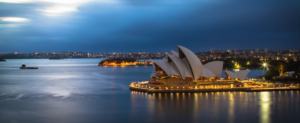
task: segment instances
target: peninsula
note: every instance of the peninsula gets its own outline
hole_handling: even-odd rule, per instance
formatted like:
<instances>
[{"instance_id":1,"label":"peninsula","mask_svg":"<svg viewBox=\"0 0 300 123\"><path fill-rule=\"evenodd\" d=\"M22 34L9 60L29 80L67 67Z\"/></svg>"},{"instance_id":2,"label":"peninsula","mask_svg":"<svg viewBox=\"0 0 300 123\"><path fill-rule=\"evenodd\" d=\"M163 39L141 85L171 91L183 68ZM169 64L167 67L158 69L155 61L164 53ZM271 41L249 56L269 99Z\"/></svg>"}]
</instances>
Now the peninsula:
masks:
<instances>
[{"instance_id":1,"label":"peninsula","mask_svg":"<svg viewBox=\"0 0 300 123\"><path fill-rule=\"evenodd\" d=\"M219 91L253 91L276 90L296 90L300 88L299 84L293 83L286 84L278 83L269 83L265 81L259 81L252 79L246 78L250 70L240 70L236 72L225 70L226 77L221 79L223 67L223 61L214 61L204 64L203 65L201 61L193 52L186 48L178 45L178 52L171 50L172 54L168 54L167 57L160 61L154 61L153 66L154 66L154 70L149 81L135 83L134 81L129 87L132 90L139 91L143 91L151 93L162 92L196 92Z\"/></svg>"},{"instance_id":2,"label":"peninsula","mask_svg":"<svg viewBox=\"0 0 300 123\"><path fill-rule=\"evenodd\" d=\"M113 58L109 59L106 59L101 61L98 65L99 66L147 66L152 65L153 62L148 61L144 60L145 61L139 61L135 59L129 58Z\"/></svg>"}]
</instances>

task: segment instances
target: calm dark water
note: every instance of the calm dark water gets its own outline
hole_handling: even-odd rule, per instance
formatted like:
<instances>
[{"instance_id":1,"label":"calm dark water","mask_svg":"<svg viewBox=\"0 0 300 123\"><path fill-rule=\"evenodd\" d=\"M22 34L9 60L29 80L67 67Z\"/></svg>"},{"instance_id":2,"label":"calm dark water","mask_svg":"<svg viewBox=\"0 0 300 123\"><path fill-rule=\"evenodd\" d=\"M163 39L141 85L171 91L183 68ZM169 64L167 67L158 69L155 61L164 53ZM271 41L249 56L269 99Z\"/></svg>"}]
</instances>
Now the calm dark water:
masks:
<instances>
[{"instance_id":1,"label":"calm dark water","mask_svg":"<svg viewBox=\"0 0 300 123\"><path fill-rule=\"evenodd\" d=\"M136 123L172 122L191 123L211 123L215 122L230 123L299 123L300 119L299 115L300 111L299 91L281 91L275 92L271 91L261 92L225 92L203 93L192 93L150 94L128 90L128 85L134 81L142 81L149 80L150 75L153 71L152 66L146 67L101 67L95 65L102 59L92 59L44 60L27 60L18 60L7 60L7 62L0 62L0 122L3 123L91 123L129 122ZM25 62L28 66L38 66L39 70L22 70L18 68ZM248 77L256 77L266 72L261 70L251 70ZM114 84L115 90L111 89Z\"/></svg>"}]
</instances>

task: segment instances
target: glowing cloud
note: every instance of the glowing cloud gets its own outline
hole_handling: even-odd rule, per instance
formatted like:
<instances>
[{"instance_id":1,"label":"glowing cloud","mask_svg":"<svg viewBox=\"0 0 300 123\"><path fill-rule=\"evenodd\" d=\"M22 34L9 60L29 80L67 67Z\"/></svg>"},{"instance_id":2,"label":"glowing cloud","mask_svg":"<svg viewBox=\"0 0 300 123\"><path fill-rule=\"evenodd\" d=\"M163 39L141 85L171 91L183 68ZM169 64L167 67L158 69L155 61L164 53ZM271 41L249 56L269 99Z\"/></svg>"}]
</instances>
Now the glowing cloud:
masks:
<instances>
[{"instance_id":1,"label":"glowing cloud","mask_svg":"<svg viewBox=\"0 0 300 123\"><path fill-rule=\"evenodd\" d=\"M22 22L27 21L29 20L25 18L13 17L4 17L0 18L0 20L5 21L18 22Z\"/></svg>"},{"instance_id":2,"label":"glowing cloud","mask_svg":"<svg viewBox=\"0 0 300 123\"><path fill-rule=\"evenodd\" d=\"M71 4L73 3L81 3L86 2L91 0L0 0L0 2L15 3L21 3L36 2L42 2L57 3Z\"/></svg>"},{"instance_id":3,"label":"glowing cloud","mask_svg":"<svg viewBox=\"0 0 300 123\"><path fill-rule=\"evenodd\" d=\"M0 0L0 2L13 3L23 3L30 2L34 2L34 0Z\"/></svg>"},{"instance_id":4,"label":"glowing cloud","mask_svg":"<svg viewBox=\"0 0 300 123\"><path fill-rule=\"evenodd\" d=\"M68 12L77 11L77 8L74 6L52 6L54 7L49 7L45 9L41 10L42 11L46 12L47 13L61 13Z\"/></svg>"},{"instance_id":5,"label":"glowing cloud","mask_svg":"<svg viewBox=\"0 0 300 123\"><path fill-rule=\"evenodd\" d=\"M38 2L49 3L49 7L37 9L39 11L45 12L44 13L45 15L50 16L56 16L61 14L64 13L78 11L77 8L79 6L82 4L92 1L94 0L0 0L0 2L15 3L31 3L35 2L36 3ZM119 1L115 0L95 0L95 2L105 3L107 4L112 3L116 3Z\"/></svg>"}]
</instances>

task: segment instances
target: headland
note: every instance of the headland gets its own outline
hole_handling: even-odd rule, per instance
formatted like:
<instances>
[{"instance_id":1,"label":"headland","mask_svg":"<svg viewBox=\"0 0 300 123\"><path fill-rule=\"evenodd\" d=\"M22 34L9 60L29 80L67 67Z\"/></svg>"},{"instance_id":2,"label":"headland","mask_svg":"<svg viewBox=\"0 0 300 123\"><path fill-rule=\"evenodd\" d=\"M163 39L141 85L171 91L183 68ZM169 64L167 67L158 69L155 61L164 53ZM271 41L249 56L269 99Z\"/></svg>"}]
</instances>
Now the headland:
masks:
<instances>
[{"instance_id":1,"label":"headland","mask_svg":"<svg viewBox=\"0 0 300 123\"><path fill-rule=\"evenodd\" d=\"M99 66L148 66L152 65L153 62L144 60L145 61L139 61L135 59L129 58L112 58L110 59L106 59L101 61L98 65Z\"/></svg>"},{"instance_id":2,"label":"headland","mask_svg":"<svg viewBox=\"0 0 300 123\"><path fill-rule=\"evenodd\" d=\"M141 91L152 93L169 92L202 92L225 91L263 91L268 90L272 91L279 90L296 90L300 89L299 84L295 83L284 84L279 82L275 83L269 83L265 81L259 81L255 79L249 79L247 76L250 70L246 70L232 71L224 70L226 77L221 79L223 68L223 61L214 61L204 64L203 65L201 61L193 52L186 48L178 45L178 52L171 50L172 54L168 54L166 58L161 61L153 61L154 70L149 81L141 82L134 82L129 85L130 90Z\"/></svg>"}]
</instances>

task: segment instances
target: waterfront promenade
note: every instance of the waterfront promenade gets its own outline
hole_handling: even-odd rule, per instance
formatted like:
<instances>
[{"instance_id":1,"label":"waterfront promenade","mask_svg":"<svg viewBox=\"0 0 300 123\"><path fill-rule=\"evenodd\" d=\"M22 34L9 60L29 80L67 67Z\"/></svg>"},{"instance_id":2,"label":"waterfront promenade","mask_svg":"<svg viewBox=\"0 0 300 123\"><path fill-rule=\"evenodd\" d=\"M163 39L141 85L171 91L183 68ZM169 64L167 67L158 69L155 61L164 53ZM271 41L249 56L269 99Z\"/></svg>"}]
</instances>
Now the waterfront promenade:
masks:
<instances>
[{"instance_id":1,"label":"waterfront promenade","mask_svg":"<svg viewBox=\"0 0 300 123\"><path fill-rule=\"evenodd\" d=\"M150 93L167 93L186 92L218 92L237 91L243 91L247 92L262 91L277 91L296 90L300 90L300 88L299 84L279 86L275 87L277 86L255 87L256 86L248 87L236 87L228 88L216 87L198 88L192 88L196 85L190 85L190 87L188 88L170 88L166 89L162 88L154 88L150 86L148 81L144 81L146 82L134 83L130 84L129 89L134 91L138 91ZM256 82L259 83L266 83L264 82Z\"/></svg>"}]
</instances>

